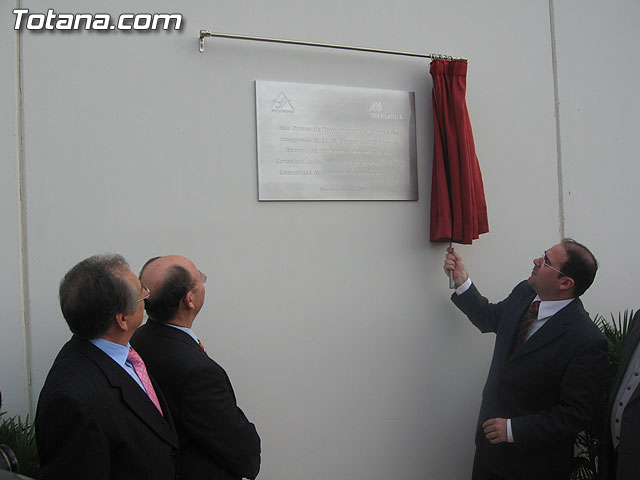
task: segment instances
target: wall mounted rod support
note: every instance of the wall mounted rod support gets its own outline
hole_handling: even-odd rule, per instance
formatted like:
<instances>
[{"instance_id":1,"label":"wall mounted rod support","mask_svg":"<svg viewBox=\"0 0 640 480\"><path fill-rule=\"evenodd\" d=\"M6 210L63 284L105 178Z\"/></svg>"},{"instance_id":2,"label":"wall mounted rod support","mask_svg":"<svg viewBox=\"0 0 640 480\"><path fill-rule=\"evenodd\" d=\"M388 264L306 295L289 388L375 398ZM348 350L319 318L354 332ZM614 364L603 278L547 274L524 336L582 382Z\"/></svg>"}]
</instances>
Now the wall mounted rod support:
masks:
<instances>
[{"instance_id":1,"label":"wall mounted rod support","mask_svg":"<svg viewBox=\"0 0 640 480\"><path fill-rule=\"evenodd\" d=\"M206 37L213 37L231 39L247 40L263 42L287 44L294 45L318 47L345 50L386 54L415 57L424 58L450 60L460 60L467 61L466 58L437 54L427 54L397 51L376 49L362 47L331 44L316 43L300 41L260 37L227 34L211 32L206 30L200 30L199 41L199 48L200 52L204 52L204 41Z\"/></svg>"}]
</instances>

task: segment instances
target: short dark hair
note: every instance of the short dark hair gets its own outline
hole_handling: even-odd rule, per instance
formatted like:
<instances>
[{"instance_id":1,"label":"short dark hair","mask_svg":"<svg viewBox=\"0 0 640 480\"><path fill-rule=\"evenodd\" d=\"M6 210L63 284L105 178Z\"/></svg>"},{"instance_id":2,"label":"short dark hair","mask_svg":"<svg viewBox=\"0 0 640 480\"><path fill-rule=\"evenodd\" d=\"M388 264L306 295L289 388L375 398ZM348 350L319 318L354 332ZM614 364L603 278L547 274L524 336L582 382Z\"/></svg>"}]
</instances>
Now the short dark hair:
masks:
<instances>
[{"instance_id":1,"label":"short dark hair","mask_svg":"<svg viewBox=\"0 0 640 480\"><path fill-rule=\"evenodd\" d=\"M564 238L561 243L564 245L568 258L560 269L565 276L571 277L574 281L574 287L573 292L575 297L581 296L591 285L594 281L598 266L598 262L592 252L585 246L577 242L571 238Z\"/></svg>"},{"instance_id":2,"label":"short dark hair","mask_svg":"<svg viewBox=\"0 0 640 480\"><path fill-rule=\"evenodd\" d=\"M94 339L102 337L113 326L116 314L133 314L137 309L137 291L121 274L130 267L122 255L112 254L105 254L92 256L82 261L69 270L60 282L59 291L60 306L64 317L71 331L78 336L87 339Z\"/></svg>"},{"instance_id":3,"label":"short dark hair","mask_svg":"<svg viewBox=\"0 0 640 480\"><path fill-rule=\"evenodd\" d=\"M145 300L145 308L148 315L151 319L161 323L167 323L174 319L178 311L180 302L183 298L196 284L187 269L179 265L173 265L167 271L167 275L165 280L149 298Z\"/></svg>"}]
</instances>

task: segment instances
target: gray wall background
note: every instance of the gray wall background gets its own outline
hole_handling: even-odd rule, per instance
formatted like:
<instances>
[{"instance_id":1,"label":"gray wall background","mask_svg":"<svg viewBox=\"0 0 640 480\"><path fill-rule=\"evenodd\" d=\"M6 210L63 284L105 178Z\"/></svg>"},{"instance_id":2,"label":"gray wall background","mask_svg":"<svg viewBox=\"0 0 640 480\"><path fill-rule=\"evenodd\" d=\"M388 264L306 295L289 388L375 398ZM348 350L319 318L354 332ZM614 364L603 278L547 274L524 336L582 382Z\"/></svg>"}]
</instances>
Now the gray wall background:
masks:
<instances>
[{"instance_id":1,"label":"gray wall background","mask_svg":"<svg viewBox=\"0 0 640 480\"><path fill-rule=\"evenodd\" d=\"M228 370L243 411L255 422L263 440L262 479L460 479L471 471L474 424L494 338L480 333L450 304L447 281L441 269L445 245L428 243L428 215L432 159L431 81L426 60L209 39L203 54L198 52L198 30L202 30L469 57L467 100L486 189L491 231L469 247L459 247L475 282L488 297L499 301L518 280L528 277L534 258L566 234L590 245L602 263L595 285L582 299L593 315L639 306L631 286L639 264L635 240L640 234L635 214L639 199L636 191L639 66L633 59L639 39L640 6L636 1L530 0L422 2L373 0L240 2L236 1L100 1L60 0L56 2L11 0L0 9L0 153L0 247L5 254L0 279L3 314L0 342L0 386L6 411L33 414L40 388L56 353L69 336L57 304L57 282L72 265L94 252L122 252L136 272L150 255L177 253L189 256L208 277L206 303L194 327L212 355ZM419 202L257 202L254 80L258 79L416 91ZM183 13L183 29L173 33L14 33L12 9L21 6L34 12Z\"/></svg>"}]
</instances>

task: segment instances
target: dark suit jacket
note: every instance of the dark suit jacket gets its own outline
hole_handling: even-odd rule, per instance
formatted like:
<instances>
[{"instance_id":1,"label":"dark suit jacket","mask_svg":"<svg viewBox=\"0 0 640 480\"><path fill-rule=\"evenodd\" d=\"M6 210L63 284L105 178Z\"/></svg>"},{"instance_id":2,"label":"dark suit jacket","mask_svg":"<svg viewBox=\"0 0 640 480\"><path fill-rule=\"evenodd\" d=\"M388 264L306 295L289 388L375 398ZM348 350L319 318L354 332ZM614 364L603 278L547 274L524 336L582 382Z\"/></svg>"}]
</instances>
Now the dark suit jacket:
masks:
<instances>
[{"instance_id":1,"label":"dark suit jacket","mask_svg":"<svg viewBox=\"0 0 640 480\"><path fill-rule=\"evenodd\" d=\"M161 415L143 390L124 370L107 355L88 341L74 336L61 349L47 377L39 398L35 422L36 438L44 479L112 480L175 479L177 474L178 440L168 407L158 387L154 385L165 416Z\"/></svg>"},{"instance_id":2,"label":"dark suit jacket","mask_svg":"<svg viewBox=\"0 0 640 480\"><path fill-rule=\"evenodd\" d=\"M136 331L131 343L143 358L150 372L157 380L163 390L172 413L180 441L180 476L181 480L202 479L223 479L256 478L260 467L260 439L254 426L237 406L232 386L224 369L209 357L189 335L173 327L150 320Z\"/></svg>"},{"instance_id":3,"label":"dark suit jacket","mask_svg":"<svg viewBox=\"0 0 640 480\"><path fill-rule=\"evenodd\" d=\"M506 299L494 305L480 294L474 285L462 295L453 295L452 300L482 332L493 332L497 334L492 362L484 389L476 434L476 466L494 472L497 477L520 480L531 479L567 479L571 465L575 435L591 423L599 401L602 397L602 387L606 373L607 342L597 327L591 321L580 300L576 299L549 319L516 353L512 354L513 341L521 319L536 293L525 280L517 285ZM510 418L515 443L489 444L480 425L489 418Z\"/></svg>"},{"instance_id":4,"label":"dark suit jacket","mask_svg":"<svg viewBox=\"0 0 640 480\"><path fill-rule=\"evenodd\" d=\"M600 463L600 477L604 479L631 480L637 480L640 476L640 387L636 389L624 410L621 423L620 442L618 448L617 455L614 454L613 445L611 437L610 418L614 401L633 353L640 340L640 309L633 318L624 346L616 376L613 382L607 412L605 432L603 440L604 449Z\"/></svg>"}]
</instances>

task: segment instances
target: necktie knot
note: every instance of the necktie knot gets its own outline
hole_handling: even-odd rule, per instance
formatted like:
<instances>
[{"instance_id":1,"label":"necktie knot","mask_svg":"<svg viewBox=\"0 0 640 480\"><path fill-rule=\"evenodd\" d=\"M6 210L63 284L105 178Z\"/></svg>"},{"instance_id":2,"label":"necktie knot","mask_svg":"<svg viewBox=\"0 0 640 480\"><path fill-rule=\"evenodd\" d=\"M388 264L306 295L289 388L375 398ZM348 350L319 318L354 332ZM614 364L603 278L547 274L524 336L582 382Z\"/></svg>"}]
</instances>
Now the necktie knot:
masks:
<instances>
[{"instance_id":1,"label":"necktie knot","mask_svg":"<svg viewBox=\"0 0 640 480\"><path fill-rule=\"evenodd\" d=\"M163 414L160 404L144 363L144 362L138 353L131 347L130 348L128 353L127 360L130 362L134 369L143 386L143 387L149 398L161 414Z\"/></svg>"},{"instance_id":2,"label":"necktie knot","mask_svg":"<svg viewBox=\"0 0 640 480\"><path fill-rule=\"evenodd\" d=\"M142 359L139 355L133 348L134 347L130 347L128 354L127 359L134 367L134 369L139 370L137 369L144 365L144 363ZM145 368L146 371L146 365L144 368Z\"/></svg>"},{"instance_id":3,"label":"necktie knot","mask_svg":"<svg viewBox=\"0 0 640 480\"><path fill-rule=\"evenodd\" d=\"M541 302L542 301L533 301L529 307L529 312L531 312L531 314L535 314L537 318L537 316Z\"/></svg>"}]
</instances>

